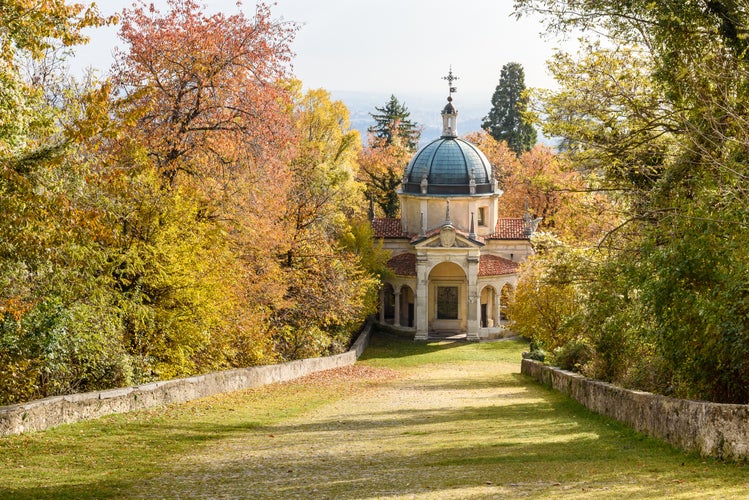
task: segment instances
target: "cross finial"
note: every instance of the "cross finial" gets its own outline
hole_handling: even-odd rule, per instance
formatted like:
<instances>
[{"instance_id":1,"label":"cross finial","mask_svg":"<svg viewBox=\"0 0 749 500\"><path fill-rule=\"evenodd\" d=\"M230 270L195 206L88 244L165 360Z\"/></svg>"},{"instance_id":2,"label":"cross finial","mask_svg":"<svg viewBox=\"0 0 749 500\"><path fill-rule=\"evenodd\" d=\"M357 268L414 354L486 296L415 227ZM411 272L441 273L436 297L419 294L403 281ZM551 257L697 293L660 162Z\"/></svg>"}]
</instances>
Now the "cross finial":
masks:
<instances>
[{"instance_id":1,"label":"cross finial","mask_svg":"<svg viewBox=\"0 0 749 500\"><path fill-rule=\"evenodd\" d=\"M442 79L448 81L449 87L449 99L447 100L452 100L451 97L452 93L457 92L457 87L453 86L453 82L459 79L459 77L453 75L451 66L450 65L449 74L446 76L442 77Z\"/></svg>"}]
</instances>

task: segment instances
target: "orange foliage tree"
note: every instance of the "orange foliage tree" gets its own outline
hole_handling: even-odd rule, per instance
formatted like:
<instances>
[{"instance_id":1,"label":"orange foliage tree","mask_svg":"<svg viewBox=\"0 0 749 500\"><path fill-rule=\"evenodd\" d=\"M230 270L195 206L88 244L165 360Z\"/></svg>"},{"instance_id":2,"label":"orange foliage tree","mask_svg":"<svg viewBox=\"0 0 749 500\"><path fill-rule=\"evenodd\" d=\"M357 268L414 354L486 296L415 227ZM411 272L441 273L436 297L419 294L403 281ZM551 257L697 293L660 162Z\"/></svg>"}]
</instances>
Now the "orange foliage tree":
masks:
<instances>
[{"instance_id":1,"label":"orange foliage tree","mask_svg":"<svg viewBox=\"0 0 749 500\"><path fill-rule=\"evenodd\" d=\"M375 204L380 215L388 218L398 217L400 213L400 205L396 190L402 181L406 166L414 152L394 132L389 142L384 138L377 137L370 133L368 137L368 145L360 153L359 157L360 173L359 178L366 186L366 194Z\"/></svg>"},{"instance_id":2,"label":"orange foliage tree","mask_svg":"<svg viewBox=\"0 0 749 500\"><path fill-rule=\"evenodd\" d=\"M496 141L485 131L468 134L467 139L478 145L495 168L495 175L504 193L500 199L500 211L504 216L517 217L524 213L526 209L536 216L543 217L540 227L547 230L564 231L567 226L575 223L575 218L581 215L570 207L579 206L580 176L574 171L546 145L538 145L518 156L503 142Z\"/></svg>"},{"instance_id":3,"label":"orange foliage tree","mask_svg":"<svg viewBox=\"0 0 749 500\"><path fill-rule=\"evenodd\" d=\"M115 256L121 263L114 276L126 299L126 339L147 373L150 368L158 378L223 366L267 361L272 354L267 332L271 309L284 301L286 287L278 256L286 252L289 242L283 215L291 178L288 166L296 142L290 112L291 103L286 84L291 42L297 29L294 24L273 21L269 7L260 2L253 17L221 14L207 15L199 4L191 0L170 0L165 14L142 2L123 13L120 35L129 48L117 53L112 77L119 94L118 111L128 133L113 147L113 160L125 175L120 191L127 194L112 218L119 220Z\"/></svg>"}]
</instances>

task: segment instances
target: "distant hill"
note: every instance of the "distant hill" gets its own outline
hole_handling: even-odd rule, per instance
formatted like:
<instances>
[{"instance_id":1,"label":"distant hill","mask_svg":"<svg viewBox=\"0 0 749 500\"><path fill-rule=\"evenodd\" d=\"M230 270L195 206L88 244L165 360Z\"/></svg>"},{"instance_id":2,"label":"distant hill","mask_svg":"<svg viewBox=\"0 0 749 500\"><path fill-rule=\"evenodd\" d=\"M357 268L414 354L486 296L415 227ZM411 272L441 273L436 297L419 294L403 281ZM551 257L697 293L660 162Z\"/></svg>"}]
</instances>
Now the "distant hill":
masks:
<instances>
[{"instance_id":1,"label":"distant hill","mask_svg":"<svg viewBox=\"0 0 749 500\"><path fill-rule=\"evenodd\" d=\"M395 94L399 101L405 104L411 114L413 121L423 127L420 144L424 145L440 137L442 130L442 122L440 113L446 102L446 96L432 95L423 95ZM391 93L375 93L344 91L331 91L333 98L344 102L349 110L352 128L360 131L363 143L366 143L367 129L375 123L369 114L375 111L376 106L380 107L384 106L390 97ZM458 119L458 131L461 136L481 130L481 121L490 109L490 95L485 105L474 98L462 100L460 94L456 94L454 103L459 112ZM539 141L553 146L557 142L543 137L539 132Z\"/></svg>"}]
</instances>

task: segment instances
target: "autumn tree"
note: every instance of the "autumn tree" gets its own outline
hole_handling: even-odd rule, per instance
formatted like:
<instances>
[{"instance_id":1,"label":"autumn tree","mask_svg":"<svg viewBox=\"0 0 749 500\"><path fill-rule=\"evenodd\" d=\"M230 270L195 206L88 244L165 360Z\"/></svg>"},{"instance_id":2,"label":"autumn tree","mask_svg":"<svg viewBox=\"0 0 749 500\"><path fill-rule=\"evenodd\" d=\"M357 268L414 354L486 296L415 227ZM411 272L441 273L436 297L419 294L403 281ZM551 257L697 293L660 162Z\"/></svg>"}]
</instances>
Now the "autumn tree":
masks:
<instances>
[{"instance_id":1,"label":"autumn tree","mask_svg":"<svg viewBox=\"0 0 749 500\"><path fill-rule=\"evenodd\" d=\"M124 173L115 215L118 229L114 257L121 264L113 276L124 301L126 333L131 351L142 361L144 376L162 376L207 370L221 364L255 362L271 355L261 341L268 333L270 308L283 301L286 291L278 256L289 248L284 221L286 194L290 187L289 161L294 139L288 91L283 83L291 54L289 46L297 27L272 20L269 7L260 3L253 18L242 15L205 14L203 8L191 0L169 0L169 11L162 13L142 3L122 13L121 36L128 48L116 54L113 78L118 87L120 117L132 126L117 148L111 162ZM226 348L231 344L244 346L242 351Z\"/></svg>"},{"instance_id":2,"label":"autumn tree","mask_svg":"<svg viewBox=\"0 0 749 500\"><path fill-rule=\"evenodd\" d=\"M128 47L118 54L111 83L67 78L58 47L82 41L81 28L106 23L92 10L55 1L43 2L34 9L13 0L0 5L0 214L0 401L0 405L53 395L104 388L343 350L356 323L371 310L377 281L369 269L379 262L374 249L361 244L360 187L355 181L359 138L349 127L346 109L320 90L301 97L288 82L287 66L295 25L272 21L268 7L260 4L254 17L207 15L195 2L172 0L163 14L142 2L124 12L121 35Z\"/></svg>"},{"instance_id":3,"label":"autumn tree","mask_svg":"<svg viewBox=\"0 0 749 500\"><path fill-rule=\"evenodd\" d=\"M523 263L519 282L509 308L509 317L513 323L513 329L525 337L533 340L551 353L579 336L576 323L582 303L579 276L576 268L585 255L575 248L567 245L549 233L539 232L532 237L536 253ZM564 263L567 267L555 264Z\"/></svg>"},{"instance_id":4,"label":"autumn tree","mask_svg":"<svg viewBox=\"0 0 749 500\"><path fill-rule=\"evenodd\" d=\"M30 9L27 3L11 1L0 4L0 214L0 319L0 404L103 387L126 380L124 353L119 349L109 320L113 316L99 300L104 286L97 273L103 252L91 241L92 234L101 231L94 212L86 205L86 196L92 192L88 181L95 178L83 153L92 137L106 126L108 87L92 81L80 85L60 73L54 75L54 89L64 96L54 102L47 99L52 93L52 78L41 82L29 68L42 61L46 53L55 47L68 46L86 41L81 29L107 23L91 8L59 2L45 2Z\"/></svg>"},{"instance_id":5,"label":"autumn tree","mask_svg":"<svg viewBox=\"0 0 749 500\"><path fill-rule=\"evenodd\" d=\"M80 45L88 41L82 29L104 25L114 21L114 18L106 19L100 16L94 3L87 7L82 4L67 5L64 0L52 0L38 3L32 7L24 0L5 0L0 6L0 52L5 63L12 63L19 52L29 54L32 58L39 59L44 55L45 50L54 48L61 44L65 46Z\"/></svg>"},{"instance_id":6,"label":"autumn tree","mask_svg":"<svg viewBox=\"0 0 749 500\"><path fill-rule=\"evenodd\" d=\"M532 124L528 122L524 115L528 106L528 100L525 91L524 71L522 65L513 62L504 65L501 70L500 80L492 97L492 108L482 122L482 128L488 132L498 141L505 141L508 145L518 156L524 152L530 150L536 142L537 134Z\"/></svg>"},{"instance_id":7,"label":"autumn tree","mask_svg":"<svg viewBox=\"0 0 749 500\"><path fill-rule=\"evenodd\" d=\"M367 198L379 207L381 214L388 218L397 217L400 212L400 207L397 191L402 179L406 164L416 150L421 132L420 128L410 120L410 111L393 95L383 108L375 107L377 113L370 113L377 123L369 129L367 146L360 154L361 180L367 186Z\"/></svg>"},{"instance_id":8,"label":"autumn tree","mask_svg":"<svg viewBox=\"0 0 749 500\"><path fill-rule=\"evenodd\" d=\"M389 144L385 140L370 134L368 138L368 145L361 152L359 157L360 171L360 179L366 185L367 197L379 208L379 212L385 217L397 217L400 212L400 205L397 190L402 181L406 166L411 157L413 152L398 139Z\"/></svg>"},{"instance_id":9,"label":"autumn tree","mask_svg":"<svg viewBox=\"0 0 749 500\"><path fill-rule=\"evenodd\" d=\"M342 101L333 101L328 92L322 89L311 90L301 96L300 82L295 82L294 121L298 139L297 155L290 163L293 181L286 207L286 218L293 234L291 246L287 255L287 266L294 267L294 254L299 252L301 247L313 248L321 234L325 238L337 233L355 215L357 208L361 206L361 187L356 180L358 170L357 157L362 145L358 132L350 128L349 113Z\"/></svg>"},{"instance_id":10,"label":"autumn tree","mask_svg":"<svg viewBox=\"0 0 749 500\"><path fill-rule=\"evenodd\" d=\"M364 266L361 257L340 242L356 228L356 221L362 218L362 185L356 180L358 171L357 157L362 145L358 132L350 128L349 113L342 101L333 101L328 92L321 89L311 90L302 95L299 82L293 82L293 117L298 143L296 154L290 164L292 183L286 203L286 216L291 243L284 260L288 287L284 305L274 310L276 348L284 359L338 352L346 347L354 331L374 306L373 291L377 282Z\"/></svg>"},{"instance_id":11,"label":"autumn tree","mask_svg":"<svg viewBox=\"0 0 749 500\"><path fill-rule=\"evenodd\" d=\"M467 134L466 139L478 146L485 154L493 166L494 174L503 193L499 201L499 209L502 215L508 217L520 217L526 210L535 216L542 217L540 228L546 231L552 231L567 241L569 236L578 241L583 235L592 239L601 234L600 226L604 223L601 211L603 202L591 194L579 173L573 169L566 158L556 154L549 146L537 145L518 157L504 141L496 141L486 130Z\"/></svg>"}]
</instances>

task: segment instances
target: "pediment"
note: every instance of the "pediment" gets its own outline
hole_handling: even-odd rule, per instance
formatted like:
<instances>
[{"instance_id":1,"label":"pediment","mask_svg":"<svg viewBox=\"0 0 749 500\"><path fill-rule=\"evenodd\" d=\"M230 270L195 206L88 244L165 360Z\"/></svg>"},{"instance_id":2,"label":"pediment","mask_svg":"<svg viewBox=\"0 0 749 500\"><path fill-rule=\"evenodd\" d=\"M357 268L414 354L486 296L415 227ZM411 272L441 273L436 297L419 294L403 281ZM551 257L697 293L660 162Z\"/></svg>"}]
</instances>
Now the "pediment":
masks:
<instances>
[{"instance_id":1,"label":"pediment","mask_svg":"<svg viewBox=\"0 0 749 500\"><path fill-rule=\"evenodd\" d=\"M451 226L443 226L439 231L425 237L419 241L414 242L415 248L479 248L485 245L482 243L468 238Z\"/></svg>"}]
</instances>

